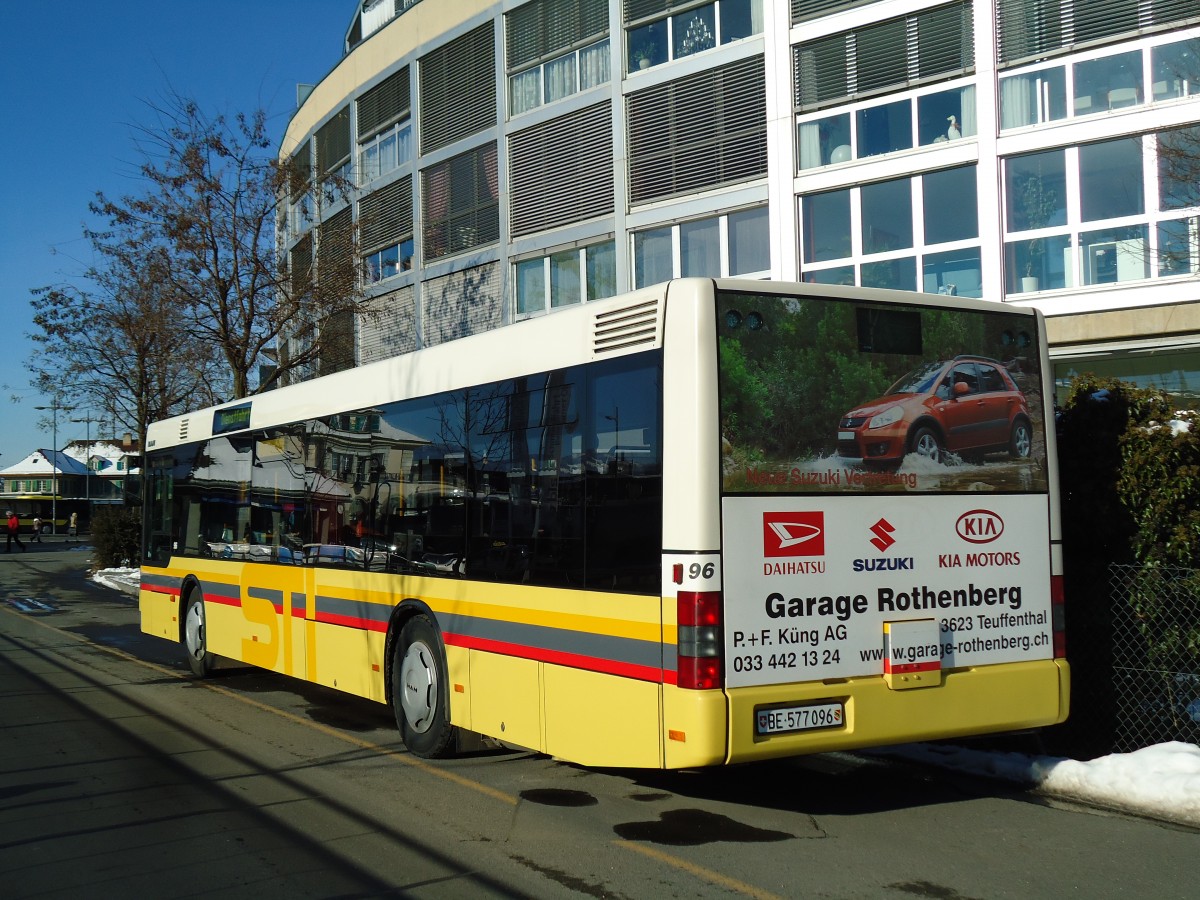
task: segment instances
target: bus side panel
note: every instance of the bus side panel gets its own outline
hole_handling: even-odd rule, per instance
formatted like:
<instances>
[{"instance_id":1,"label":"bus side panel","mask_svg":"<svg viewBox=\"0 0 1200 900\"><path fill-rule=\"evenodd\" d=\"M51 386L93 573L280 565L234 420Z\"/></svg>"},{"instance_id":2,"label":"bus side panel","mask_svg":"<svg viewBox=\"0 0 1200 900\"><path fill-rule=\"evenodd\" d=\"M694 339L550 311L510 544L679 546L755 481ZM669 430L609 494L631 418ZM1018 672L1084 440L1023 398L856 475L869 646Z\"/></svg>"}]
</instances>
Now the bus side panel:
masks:
<instances>
[{"instance_id":1,"label":"bus side panel","mask_svg":"<svg viewBox=\"0 0 1200 900\"><path fill-rule=\"evenodd\" d=\"M171 591L164 585L160 585L156 582L165 574L165 570L152 570L142 568L142 585L139 590L139 608L142 631L147 634L177 642L180 634L178 590ZM156 580L153 587L148 587L152 578Z\"/></svg>"},{"instance_id":2,"label":"bus side panel","mask_svg":"<svg viewBox=\"0 0 1200 900\"><path fill-rule=\"evenodd\" d=\"M889 688L881 677L856 678L829 684L820 682L735 689L730 691L732 761L740 762L809 753L1018 730L1060 723L1066 719L1069 703L1069 669L1065 660L1057 659L995 665L946 672L939 687L897 691ZM839 700L845 703L845 727L763 736L754 733L758 708Z\"/></svg>"},{"instance_id":3,"label":"bus side panel","mask_svg":"<svg viewBox=\"0 0 1200 900\"><path fill-rule=\"evenodd\" d=\"M386 702L384 687L384 662L386 634L363 629L318 622L314 628L316 644L320 649L315 659L316 672L310 672L308 680L361 697L379 702Z\"/></svg>"},{"instance_id":4,"label":"bus side panel","mask_svg":"<svg viewBox=\"0 0 1200 900\"><path fill-rule=\"evenodd\" d=\"M662 766L662 749L659 738L660 704L658 684L566 667L547 664L543 667L546 731L545 752L589 766L624 766L658 768Z\"/></svg>"},{"instance_id":5,"label":"bus side panel","mask_svg":"<svg viewBox=\"0 0 1200 900\"><path fill-rule=\"evenodd\" d=\"M471 717L476 731L524 747L541 751L544 747L541 716L541 701L540 664L533 660L503 656L473 649L470 653L471 694Z\"/></svg>"},{"instance_id":6,"label":"bus side panel","mask_svg":"<svg viewBox=\"0 0 1200 900\"><path fill-rule=\"evenodd\" d=\"M444 645L447 669L449 706L452 724L467 731L477 731L473 724L471 678L471 652L465 648L449 645Z\"/></svg>"},{"instance_id":7,"label":"bus side panel","mask_svg":"<svg viewBox=\"0 0 1200 900\"><path fill-rule=\"evenodd\" d=\"M669 684L663 686L663 705L664 767L670 769L688 768L723 764L727 758L726 698L723 692L715 690L685 690Z\"/></svg>"}]
</instances>

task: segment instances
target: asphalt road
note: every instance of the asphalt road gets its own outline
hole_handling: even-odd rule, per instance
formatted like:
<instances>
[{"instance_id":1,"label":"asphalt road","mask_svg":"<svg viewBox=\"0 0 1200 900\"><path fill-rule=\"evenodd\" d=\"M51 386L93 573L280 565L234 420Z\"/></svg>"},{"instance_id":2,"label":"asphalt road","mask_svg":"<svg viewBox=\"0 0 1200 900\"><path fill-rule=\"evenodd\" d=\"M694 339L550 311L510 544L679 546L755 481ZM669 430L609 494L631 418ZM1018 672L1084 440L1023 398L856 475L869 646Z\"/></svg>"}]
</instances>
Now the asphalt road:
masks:
<instances>
[{"instance_id":1,"label":"asphalt road","mask_svg":"<svg viewBox=\"0 0 1200 900\"><path fill-rule=\"evenodd\" d=\"M674 773L587 770L529 752L491 750L436 764L406 754L385 707L243 667L226 666L205 682L190 678L177 647L139 633L135 600L86 580L87 549L54 544L0 558L0 892L6 897L640 897L1003 898L1117 897L1192 898L1200 835L1192 831L1057 802L987 782L851 755L830 755L716 771Z\"/></svg>"}]
</instances>

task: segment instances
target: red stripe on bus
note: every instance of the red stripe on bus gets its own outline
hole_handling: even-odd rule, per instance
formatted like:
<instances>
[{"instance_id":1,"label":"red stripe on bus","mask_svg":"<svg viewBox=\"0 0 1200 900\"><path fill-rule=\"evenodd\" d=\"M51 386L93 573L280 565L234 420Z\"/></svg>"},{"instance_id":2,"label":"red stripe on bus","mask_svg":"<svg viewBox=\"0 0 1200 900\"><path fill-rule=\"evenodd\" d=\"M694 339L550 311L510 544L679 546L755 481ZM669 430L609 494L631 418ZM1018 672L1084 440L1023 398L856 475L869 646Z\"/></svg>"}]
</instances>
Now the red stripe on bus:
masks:
<instances>
[{"instance_id":1,"label":"red stripe on bus","mask_svg":"<svg viewBox=\"0 0 1200 900\"><path fill-rule=\"evenodd\" d=\"M240 597L204 593L203 597L204 601L216 604L232 606L241 606L242 602Z\"/></svg>"},{"instance_id":2,"label":"red stripe on bus","mask_svg":"<svg viewBox=\"0 0 1200 900\"><path fill-rule=\"evenodd\" d=\"M145 591L150 592L165 594L173 596L179 596L180 590L179 586L174 587L151 584L142 584L141 589Z\"/></svg>"},{"instance_id":3,"label":"red stripe on bus","mask_svg":"<svg viewBox=\"0 0 1200 900\"><path fill-rule=\"evenodd\" d=\"M476 649L511 656L562 665L658 683L663 681L664 672L658 668L603 659L565 652L531 647L453 633L442 633L445 644L471 649Z\"/></svg>"},{"instance_id":4,"label":"red stripe on bus","mask_svg":"<svg viewBox=\"0 0 1200 900\"><path fill-rule=\"evenodd\" d=\"M885 673L893 674L917 672L932 671L938 671L941 667L940 661L932 661L920 663L895 663L885 660Z\"/></svg>"}]
</instances>

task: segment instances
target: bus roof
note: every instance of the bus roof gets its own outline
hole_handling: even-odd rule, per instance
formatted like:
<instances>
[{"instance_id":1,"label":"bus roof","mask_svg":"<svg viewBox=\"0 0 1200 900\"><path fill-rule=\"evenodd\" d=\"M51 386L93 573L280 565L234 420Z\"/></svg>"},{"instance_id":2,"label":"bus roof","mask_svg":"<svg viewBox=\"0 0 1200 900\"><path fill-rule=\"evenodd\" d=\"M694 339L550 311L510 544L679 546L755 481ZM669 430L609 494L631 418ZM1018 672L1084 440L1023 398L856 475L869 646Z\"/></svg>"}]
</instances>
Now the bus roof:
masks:
<instances>
[{"instance_id":1,"label":"bus roof","mask_svg":"<svg viewBox=\"0 0 1200 900\"><path fill-rule=\"evenodd\" d=\"M1002 305L992 301L880 289L742 279L689 279L666 282L613 298L600 300L281 388L155 422L148 427L146 447L147 453L212 437L218 412L239 413L239 426L216 430L223 433L265 428L431 394L661 347L666 299L688 289L717 290L913 305L941 306L1036 317L1035 309Z\"/></svg>"}]
</instances>

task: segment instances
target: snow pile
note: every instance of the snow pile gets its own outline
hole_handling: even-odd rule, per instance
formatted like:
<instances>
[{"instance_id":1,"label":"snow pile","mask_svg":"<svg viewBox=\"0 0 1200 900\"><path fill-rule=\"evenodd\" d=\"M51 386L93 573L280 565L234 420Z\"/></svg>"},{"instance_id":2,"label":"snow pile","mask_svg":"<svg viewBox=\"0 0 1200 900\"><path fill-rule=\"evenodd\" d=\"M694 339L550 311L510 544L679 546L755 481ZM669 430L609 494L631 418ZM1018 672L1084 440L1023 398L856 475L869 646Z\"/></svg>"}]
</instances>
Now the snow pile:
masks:
<instances>
[{"instance_id":1,"label":"snow pile","mask_svg":"<svg viewBox=\"0 0 1200 900\"><path fill-rule=\"evenodd\" d=\"M98 583L130 595L137 596L140 584L140 568L112 568L96 571L91 578Z\"/></svg>"},{"instance_id":2,"label":"snow pile","mask_svg":"<svg viewBox=\"0 0 1200 900\"><path fill-rule=\"evenodd\" d=\"M1144 816L1200 827L1200 746L1181 742L1170 742L1127 753L1121 753L1086 761L1012 753L985 752L947 745L917 744L886 748L880 753L940 767L1027 785L1048 794Z\"/></svg>"}]
</instances>

